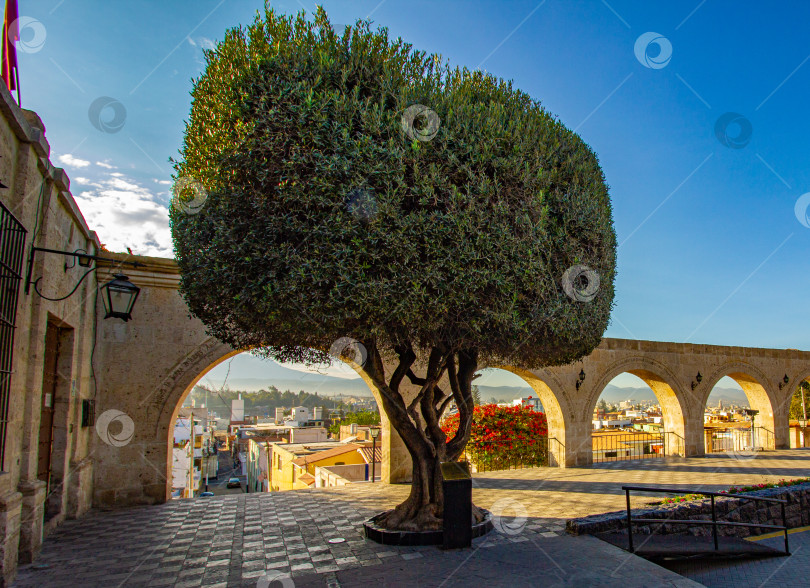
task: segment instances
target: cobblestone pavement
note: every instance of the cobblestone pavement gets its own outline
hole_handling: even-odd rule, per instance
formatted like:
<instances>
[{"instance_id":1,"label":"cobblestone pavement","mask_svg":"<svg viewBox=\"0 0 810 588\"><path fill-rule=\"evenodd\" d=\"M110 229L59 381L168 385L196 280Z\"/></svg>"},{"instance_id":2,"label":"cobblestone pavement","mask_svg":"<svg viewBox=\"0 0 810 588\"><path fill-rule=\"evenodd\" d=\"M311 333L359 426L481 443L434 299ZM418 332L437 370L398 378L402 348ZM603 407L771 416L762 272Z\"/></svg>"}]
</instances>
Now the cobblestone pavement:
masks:
<instances>
[{"instance_id":1,"label":"cobblestone pavement","mask_svg":"<svg viewBox=\"0 0 810 588\"><path fill-rule=\"evenodd\" d=\"M173 501L163 505L110 512L93 512L79 520L67 521L45 540L42 552L33 565L21 566L15 586L253 586L269 571L289 575L293 581L312 583L312 573L325 574L324 581L353 569L380 567L375 573L395 573L399 566L418 574L417 569L442 568L463 556L446 554L434 548L399 548L379 545L362 538L362 521L402 500L409 490L405 485L359 484L340 488L265 494L252 494ZM494 512L498 531L476 541L490 546L495 559L488 564L511 561L509 553L518 544L561 540L567 518L620 509L625 505L621 485L630 483L706 489L807 475L810 452L796 451L767 452L747 461L728 458L694 458L669 461L620 462L565 470L541 468L484 473L474 477L474 502ZM468 575L464 568L453 579L460 582ZM564 537L562 541L584 539ZM396 585L393 576L387 585ZM333 544L329 539L344 539Z\"/></svg>"},{"instance_id":2,"label":"cobblestone pavement","mask_svg":"<svg viewBox=\"0 0 810 588\"><path fill-rule=\"evenodd\" d=\"M379 566L339 571L328 579L318 574L305 574L293 579L296 588L321 588L327 586L329 581L344 588L367 586L391 587L416 586L427 588L467 588L481 586L489 588L508 588L530 586L540 586L547 588L610 586L626 588L667 587L688 588L701 586L695 582L589 536L577 537L564 536L555 538L521 538L509 543L490 543L486 537L474 543L472 549L443 552L436 549L415 554L417 558L409 561L391 560Z\"/></svg>"},{"instance_id":3,"label":"cobblestone pavement","mask_svg":"<svg viewBox=\"0 0 810 588\"><path fill-rule=\"evenodd\" d=\"M733 485L747 485L786 478L810 477L810 450L781 450L762 452L751 458L743 456L737 458L721 453L715 457L654 459L605 463L583 468L534 468L474 474L473 499L477 505L490 510L498 516L505 507L508 512L518 503L528 516L544 518L551 526L563 527L567 519L594 514L626 509L625 494L621 489L622 485L664 486L676 489L718 491ZM353 485L331 490L361 501L372 509L383 510L404 500L409 490L407 486L383 485L372 493L367 485ZM633 494L632 501L634 506L661 499L660 493L644 496Z\"/></svg>"},{"instance_id":4,"label":"cobblestone pavement","mask_svg":"<svg viewBox=\"0 0 810 588\"><path fill-rule=\"evenodd\" d=\"M706 559L665 563L667 568L711 588L738 588L742 586L793 588L806 588L810 583L810 529L797 533L790 534L789 539L791 555L786 557L775 557L743 561ZM765 544L780 550L784 548L783 537L776 537L760 541Z\"/></svg>"}]
</instances>

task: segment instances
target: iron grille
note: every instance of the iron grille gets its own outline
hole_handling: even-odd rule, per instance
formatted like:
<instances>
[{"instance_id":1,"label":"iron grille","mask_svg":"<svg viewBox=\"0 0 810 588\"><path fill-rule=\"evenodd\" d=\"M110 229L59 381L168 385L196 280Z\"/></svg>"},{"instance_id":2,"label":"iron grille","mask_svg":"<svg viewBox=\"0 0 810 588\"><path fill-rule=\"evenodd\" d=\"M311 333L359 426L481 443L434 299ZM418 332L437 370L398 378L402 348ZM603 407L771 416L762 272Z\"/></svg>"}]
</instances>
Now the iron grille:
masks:
<instances>
[{"instance_id":1,"label":"iron grille","mask_svg":"<svg viewBox=\"0 0 810 588\"><path fill-rule=\"evenodd\" d=\"M544 436L535 438L507 439L502 439L496 442L473 443L471 440L465 448L464 457L471 466L473 472L482 472L550 466L550 456L554 451L557 443L556 439Z\"/></svg>"},{"instance_id":2,"label":"iron grille","mask_svg":"<svg viewBox=\"0 0 810 588\"><path fill-rule=\"evenodd\" d=\"M0 202L0 470L6 470L5 453L5 445L8 420L9 397L13 367L13 350L18 298L22 274L23 257L27 231L2 202Z\"/></svg>"},{"instance_id":3,"label":"iron grille","mask_svg":"<svg viewBox=\"0 0 810 588\"><path fill-rule=\"evenodd\" d=\"M90 427L95 425L95 404L94 400L90 399L83 399L82 402L81 425L82 428Z\"/></svg>"},{"instance_id":4,"label":"iron grille","mask_svg":"<svg viewBox=\"0 0 810 588\"><path fill-rule=\"evenodd\" d=\"M618 431L592 432L593 458L593 463L658 458L682 454L683 446L683 439L673 432L663 431L648 432L638 431Z\"/></svg>"}]
</instances>

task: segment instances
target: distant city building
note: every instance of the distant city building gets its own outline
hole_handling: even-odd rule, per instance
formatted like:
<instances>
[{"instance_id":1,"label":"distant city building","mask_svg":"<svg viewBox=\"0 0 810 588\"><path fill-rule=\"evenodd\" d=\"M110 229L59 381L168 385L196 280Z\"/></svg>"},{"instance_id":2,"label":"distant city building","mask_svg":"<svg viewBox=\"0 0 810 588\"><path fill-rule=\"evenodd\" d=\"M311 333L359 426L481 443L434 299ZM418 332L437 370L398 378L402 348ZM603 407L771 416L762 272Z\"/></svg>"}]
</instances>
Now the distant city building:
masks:
<instances>
[{"instance_id":1,"label":"distant city building","mask_svg":"<svg viewBox=\"0 0 810 588\"><path fill-rule=\"evenodd\" d=\"M241 422L245 420L245 406L244 399L242 399L240 394L238 399L233 399L231 402L231 414L230 419L233 423L233 421Z\"/></svg>"},{"instance_id":2,"label":"distant city building","mask_svg":"<svg viewBox=\"0 0 810 588\"><path fill-rule=\"evenodd\" d=\"M604 419L596 419L592 421L592 426L594 430L607 429L614 429L626 427L630 427L632 424L632 420L626 417L618 415L617 413L607 413Z\"/></svg>"},{"instance_id":3,"label":"distant city building","mask_svg":"<svg viewBox=\"0 0 810 588\"><path fill-rule=\"evenodd\" d=\"M201 490L203 481L207 473L209 479L217 476L217 457L212 428L207 425L207 409L194 407L190 408L181 408L175 423L173 438L172 459L172 497L177 498L188 498L198 495Z\"/></svg>"},{"instance_id":4,"label":"distant city building","mask_svg":"<svg viewBox=\"0 0 810 588\"><path fill-rule=\"evenodd\" d=\"M377 425L361 425L354 423L346 425L340 425L339 430L338 439L343 442L354 441L372 441L370 433L371 429L380 427ZM381 446L382 434L382 430L376 442L378 447Z\"/></svg>"},{"instance_id":5,"label":"distant city building","mask_svg":"<svg viewBox=\"0 0 810 588\"><path fill-rule=\"evenodd\" d=\"M515 406L521 406L528 407L532 408L535 412L544 412L540 399L535 396L531 395L530 396L518 398L513 400L512 405Z\"/></svg>"}]
</instances>

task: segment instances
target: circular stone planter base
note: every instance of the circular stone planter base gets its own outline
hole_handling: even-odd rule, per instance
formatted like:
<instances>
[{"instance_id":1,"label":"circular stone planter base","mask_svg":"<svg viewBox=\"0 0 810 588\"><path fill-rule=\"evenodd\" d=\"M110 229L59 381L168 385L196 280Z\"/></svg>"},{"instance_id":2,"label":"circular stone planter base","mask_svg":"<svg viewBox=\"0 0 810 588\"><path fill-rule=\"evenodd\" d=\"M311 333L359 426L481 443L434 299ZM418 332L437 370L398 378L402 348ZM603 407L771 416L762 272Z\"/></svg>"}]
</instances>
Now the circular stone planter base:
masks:
<instances>
[{"instance_id":1,"label":"circular stone planter base","mask_svg":"<svg viewBox=\"0 0 810 588\"><path fill-rule=\"evenodd\" d=\"M366 538L385 545L414 546L421 546L440 545L444 543L442 530L422 531L404 531L388 530L377 525L377 520L385 513L381 513L363 523ZM472 539L485 535L493 529L492 514L484 509L480 509L484 514L484 520L472 526Z\"/></svg>"}]
</instances>

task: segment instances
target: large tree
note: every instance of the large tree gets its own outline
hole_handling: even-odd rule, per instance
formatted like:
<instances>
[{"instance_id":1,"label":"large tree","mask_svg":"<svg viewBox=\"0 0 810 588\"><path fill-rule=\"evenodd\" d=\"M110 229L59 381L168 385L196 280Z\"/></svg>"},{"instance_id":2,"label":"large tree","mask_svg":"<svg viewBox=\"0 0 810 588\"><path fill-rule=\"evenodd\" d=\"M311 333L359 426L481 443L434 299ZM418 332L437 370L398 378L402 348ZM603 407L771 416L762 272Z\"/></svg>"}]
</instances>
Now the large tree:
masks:
<instances>
[{"instance_id":1,"label":"large tree","mask_svg":"<svg viewBox=\"0 0 810 588\"><path fill-rule=\"evenodd\" d=\"M377 388L382 407L413 458L413 482L409 498L381 520L387 528L440 529L443 505L439 463L459 458L469 437L473 410L471 384L479 365L501 363L530 368L568 363L588 354L600 341L608 322L614 294L615 240L608 189L592 149L529 96L489 74L450 67L437 56L426 54L364 22L335 31L320 8L312 20L266 12L247 27L229 30L214 50L206 52L207 68L194 83L181 160L175 163L177 195L171 214L176 256L182 275L181 290L191 310L217 338L239 349L255 348L280 361L322 362L328 351L354 340L356 365ZM451 399L458 405L460 426L448 440L438 422Z\"/></svg>"}]
</instances>

